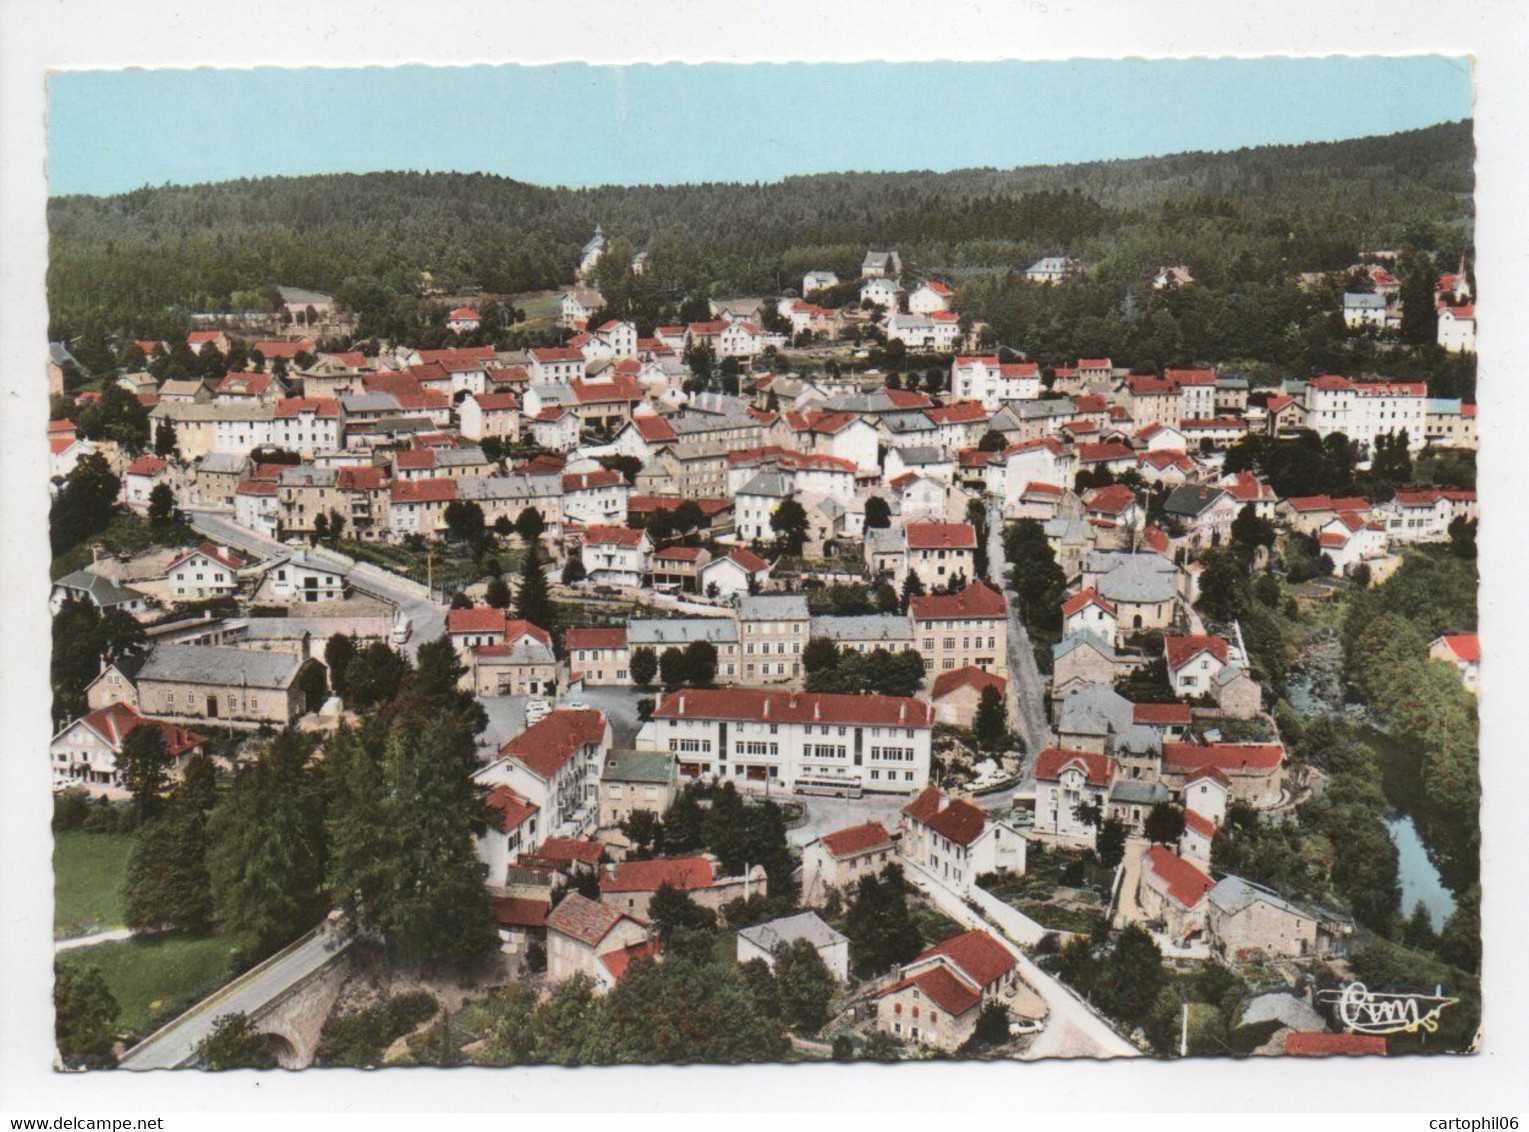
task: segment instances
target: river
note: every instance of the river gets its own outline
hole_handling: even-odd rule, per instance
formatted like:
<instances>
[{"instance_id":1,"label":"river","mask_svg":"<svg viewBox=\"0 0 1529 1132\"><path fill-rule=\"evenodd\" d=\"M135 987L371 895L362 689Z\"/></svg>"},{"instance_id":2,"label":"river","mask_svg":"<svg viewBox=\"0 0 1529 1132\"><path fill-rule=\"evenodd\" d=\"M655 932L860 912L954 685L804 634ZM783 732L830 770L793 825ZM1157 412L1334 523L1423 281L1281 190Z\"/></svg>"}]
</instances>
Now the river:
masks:
<instances>
[{"instance_id":1,"label":"river","mask_svg":"<svg viewBox=\"0 0 1529 1132\"><path fill-rule=\"evenodd\" d=\"M1410 815L1398 814L1385 819L1388 833L1399 854L1399 877L1402 891L1401 912L1403 916L1410 916L1417 903L1421 902L1428 911L1435 931L1440 930L1455 907L1454 897L1445 885L1429 856Z\"/></svg>"}]
</instances>

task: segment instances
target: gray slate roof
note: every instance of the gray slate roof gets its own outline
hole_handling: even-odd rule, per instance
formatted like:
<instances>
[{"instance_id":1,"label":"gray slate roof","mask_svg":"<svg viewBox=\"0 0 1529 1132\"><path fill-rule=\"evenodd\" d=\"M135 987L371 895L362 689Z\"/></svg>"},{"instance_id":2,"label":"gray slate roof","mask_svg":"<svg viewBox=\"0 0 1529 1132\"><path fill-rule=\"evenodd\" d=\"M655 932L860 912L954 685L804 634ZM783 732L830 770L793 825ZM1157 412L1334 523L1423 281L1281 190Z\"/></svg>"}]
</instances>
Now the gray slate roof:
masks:
<instances>
[{"instance_id":1,"label":"gray slate roof","mask_svg":"<svg viewBox=\"0 0 1529 1132\"><path fill-rule=\"evenodd\" d=\"M212 646L166 644L156 647L146 659L138 677L139 681L158 680L185 683L223 685L246 685L251 687L283 689L291 685L303 663L302 658L284 653Z\"/></svg>"},{"instance_id":2,"label":"gray slate roof","mask_svg":"<svg viewBox=\"0 0 1529 1132\"><path fill-rule=\"evenodd\" d=\"M772 954L778 947L788 946L798 940L807 940L814 948L819 949L846 941L846 937L832 928L814 912L809 911L769 921L741 930L738 935Z\"/></svg>"},{"instance_id":3,"label":"gray slate roof","mask_svg":"<svg viewBox=\"0 0 1529 1132\"><path fill-rule=\"evenodd\" d=\"M87 595L98 607L106 608L115 605L144 600L144 595L125 588L87 569L82 569L57 580L54 585L68 590L77 596L81 594Z\"/></svg>"},{"instance_id":4,"label":"gray slate roof","mask_svg":"<svg viewBox=\"0 0 1529 1132\"><path fill-rule=\"evenodd\" d=\"M873 614L869 615L817 615L810 618L810 635L814 638L821 638L839 642L882 642L907 640L913 637L912 624L907 616L898 614Z\"/></svg>"},{"instance_id":5,"label":"gray slate roof","mask_svg":"<svg viewBox=\"0 0 1529 1132\"><path fill-rule=\"evenodd\" d=\"M1123 753L1150 753L1160 750L1160 737L1155 728L1135 724L1134 719L1134 705L1108 684L1096 683L1083 686L1063 699L1059 707L1058 730L1070 734L1113 736L1115 749Z\"/></svg>"},{"instance_id":6,"label":"gray slate roof","mask_svg":"<svg viewBox=\"0 0 1529 1132\"><path fill-rule=\"evenodd\" d=\"M651 783L662 784L670 782L674 776L676 761L674 755L663 752L636 751L617 751L607 757L602 780L629 783Z\"/></svg>"},{"instance_id":7,"label":"gray slate roof","mask_svg":"<svg viewBox=\"0 0 1529 1132\"><path fill-rule=\"evenodd\" d=\"M737 625L731 618L679 618L675 619L640 619L627 622L627 641L629 648L644 646L659 649L670 646L681 646L704 640L716 644L734 644L738 641Z\"/></svg>"},{"instance_id":8,"label":"gray slate roof","mask_svg":"<svg viewBox=\"0 0 1529 1132\"><path fill-rule=\"evenodd\" d=\"M1178 571L1172 562L1157 553L1134 554L1123 552L1098 551L1091 554L1086 565L1087 571L1101 573L1095 589L1107 600L1137 603L1156 603L1174 600L1178 593Z\"/></svg>"},{"instance_id":9,"label":"gray slate roof","mask_svg":"<svg viewBox=\"0 0 1529 1132\"><path fill-rule=\"evenodd\" d=\"M806 596L799 594L746 595L739 598L739 615L741 619L753 621L786 620L809 620L809 609Z\"/></svg>"}]
</instances>

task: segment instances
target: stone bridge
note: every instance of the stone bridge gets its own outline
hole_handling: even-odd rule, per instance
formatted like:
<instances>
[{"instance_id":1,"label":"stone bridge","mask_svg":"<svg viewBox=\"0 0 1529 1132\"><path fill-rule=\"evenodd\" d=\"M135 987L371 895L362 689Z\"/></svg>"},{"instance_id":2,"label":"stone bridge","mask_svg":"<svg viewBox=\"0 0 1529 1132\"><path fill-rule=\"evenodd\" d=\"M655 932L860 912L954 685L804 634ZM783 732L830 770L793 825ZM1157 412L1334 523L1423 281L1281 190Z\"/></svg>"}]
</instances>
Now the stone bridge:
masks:
<instances>
[{"instance_id":1,"label":"stone bridge","mask_svg":"<svg viewBox=\"0 0 1529 1132\"><path fill-rule=\"evenodd\" d=\"M342 925L325 923L236 978L126 1052L119 1061L120 1068L136 1070L179 1068L194 1065L197 1048L220 1018L242 1012L267 1039L281 1067L302 1068L312 1063L323 1025L350 971L352 938Z\"/></svg>"}]
</instances>

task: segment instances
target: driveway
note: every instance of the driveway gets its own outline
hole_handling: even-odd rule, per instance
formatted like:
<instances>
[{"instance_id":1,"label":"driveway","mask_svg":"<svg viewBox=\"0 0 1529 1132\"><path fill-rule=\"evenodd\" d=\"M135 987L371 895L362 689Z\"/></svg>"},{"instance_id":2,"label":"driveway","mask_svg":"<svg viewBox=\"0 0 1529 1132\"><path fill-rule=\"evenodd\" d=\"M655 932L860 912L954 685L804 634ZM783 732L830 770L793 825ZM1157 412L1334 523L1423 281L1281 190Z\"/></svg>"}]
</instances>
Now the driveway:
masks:
<instances>
[{"instance_id":1,"label":"driveway","mask_svg":"<svg viewBox=\"0 0 1529 1132\"><path fill-rule=\"evenodd\" d=\"M826 833L873 821L879 821L891 832L895 832L900 819L900 810L912 800L909 795L865 795L858 799L824 796L802 796L785 792L781 796L804 806L806 813L805 824L788 832L788 842L794 846L802 846Z\"/></svg>"}]
</instances>

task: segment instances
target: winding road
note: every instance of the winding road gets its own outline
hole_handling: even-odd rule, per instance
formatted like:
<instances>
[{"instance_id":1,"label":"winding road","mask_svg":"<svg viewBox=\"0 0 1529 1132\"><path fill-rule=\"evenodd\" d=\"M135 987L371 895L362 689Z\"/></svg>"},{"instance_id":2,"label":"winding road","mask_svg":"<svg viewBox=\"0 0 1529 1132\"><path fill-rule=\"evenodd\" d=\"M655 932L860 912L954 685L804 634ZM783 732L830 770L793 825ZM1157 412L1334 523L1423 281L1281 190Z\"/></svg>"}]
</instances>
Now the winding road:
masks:
<instances>
[{"instance_id":1,"label":"winding road","mask_svg":"<svg viewBox=\"0 0 1529 1132\"><path fill-rule=\"evenodd\" d=\"M402 610L410 620L411 632L404 649L411 657L416 653L419 645L439 637L445 630L445 606L423 598L412 584L378 567L365 563L357 563L350 571L352 584L393 604ZM295 548L237 525L228 514L187 508L189 522L197 530L220 544L226 544L263 557L290 552Z\"/></svg>"},{"instance_id":2,"label":"winding road","mask_svg":"<svg viewBox=\"0 0 1529 1132\"><path fill-rule=\"evenodd\" d=\"M1009 711L1025 746L1027 778L1033 773L1034 755L1054 742L1045 707L1046 685L1036 663L1031 640L1020 616L1017 598L1006 589L1010 566L1005 555L1002 536L1004 521L998 501L988 502L989 576L996 579L996 586L1005 592L1008 609L1008 631Z\"/></svg>"}]
</instances>

